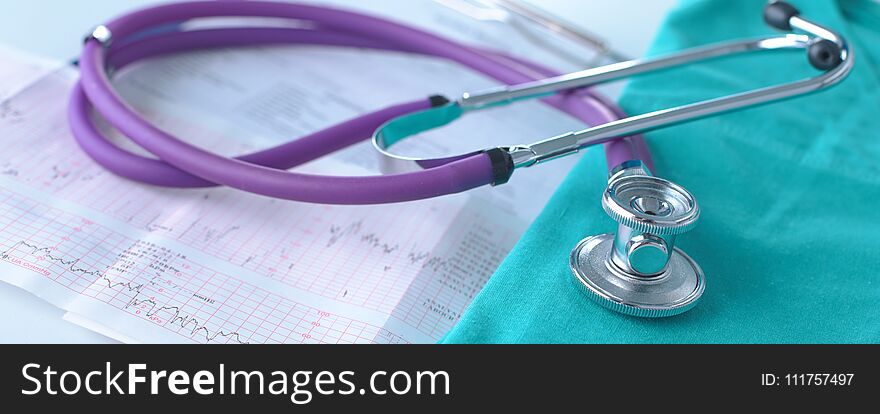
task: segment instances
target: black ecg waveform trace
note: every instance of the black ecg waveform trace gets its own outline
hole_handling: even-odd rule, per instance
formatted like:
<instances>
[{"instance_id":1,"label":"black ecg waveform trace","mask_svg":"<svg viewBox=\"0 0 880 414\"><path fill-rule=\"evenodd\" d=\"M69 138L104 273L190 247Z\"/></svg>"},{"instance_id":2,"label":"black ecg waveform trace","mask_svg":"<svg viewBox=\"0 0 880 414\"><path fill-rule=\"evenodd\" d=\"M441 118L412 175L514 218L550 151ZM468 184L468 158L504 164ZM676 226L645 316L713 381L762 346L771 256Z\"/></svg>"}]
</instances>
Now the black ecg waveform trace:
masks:
<instances>
[{"instance_id":1,"label":"black ecg waveform trace","mask_svg":"<svg viewBox=\"0 0 880 414\"><path fill-rule=\"evenodd\" d=\"M363 227L363 221L359 220L344 226L331 225L329 229L330 235L325 247L331 247L348 237L356 237L358 241L385 254L390 254L401 249L399 244L391 244L383 241L379 235L375 233L370 233L360 234ZM433 270L435 273L447 270L453 265L453 260L444 257L436 256L429 251L419 251L413 250L405 255L410 264ZM385 266L385 271L390 270L391 266Z\"/></svg>"},{"instance_id":2,"label":"black ecg waveform trace","mask_svg":"<svg viewBox=\"0 0 880 414\"><path fill-rule=\"evenodd\" d=\"M142 304L151 304L150 310L146 311L145 315L148 317L155 315L159 312L164 311L173 311L174 315L170 318L168 323L173 324L177 321L182 328L186 328L189 324L193 324L193 328L190 332L190 336L194 336L198 331L202 331L205 337L206 342L210 342L220 336L230 339L230 338L241 344L247 344L248 342L242 340L240 334L234 331L227 333L221 330L214 333L213 334L193 316L182 316L179 306L159 306L156 302L151 299L138 300L136 294L125 307L126 310L130 307L136 307Z\"/></svg>"},{"instance_id":3,"label":"black ecg waveform trace","mask_svg":"<svg viewBox=\"0 0 880 414\"><path fill-rule=\"evenodd\" d=\"M53 248L35 245L24 241L20 241L0 254L0 259L8 260L11 252L22 246L30 249L29 255L35 255L41 253L45 258L62 265L71 272L96 277L105 282L110 289L124 288L133 293L132 299L127 303L123 309L127 309L144 304L153 305L144 313L148 318L157 314L162 311L168 311L174 315L167 322L173 325L176 321L183 329L192 324L193 326L190 332L191 337L200 331L204 334L206 342L210 342L218 337L222 337L234 340L241 344L249 343L243 340L238 332L225 332L221 330L213 333L201 323L193 315L182 315L180 307L167 305L159 306L157 302L152 299L137 299L147 285L156 285L160 281L168 283L173 288L195 293L178 285L167 279L163 279L159 274L155 275L150 281L134 285L131 281L125 282L115 282L106 276L104 271L87 269L76 266L82 259L66 259L52 254Z\"/></svg>"}]
</instances>

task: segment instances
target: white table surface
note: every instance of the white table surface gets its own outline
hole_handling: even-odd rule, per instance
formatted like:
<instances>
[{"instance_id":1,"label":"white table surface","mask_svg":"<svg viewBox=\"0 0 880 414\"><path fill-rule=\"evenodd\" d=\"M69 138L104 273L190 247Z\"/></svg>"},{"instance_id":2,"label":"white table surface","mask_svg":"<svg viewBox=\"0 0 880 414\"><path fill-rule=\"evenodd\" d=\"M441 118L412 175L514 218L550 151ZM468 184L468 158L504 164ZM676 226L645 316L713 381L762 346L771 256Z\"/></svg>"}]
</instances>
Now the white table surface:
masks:
<instances>
[{"instance_id":1,"label":"white table surface","mask_svg":"<svg viewBox=\"0 0 880 414\"><path fill-rule=\"evenodd\" d=\"M69 60L78 53L83 34L98 23L133 8L155 3L149 0L28 0L5 4L0 15L0 43L51 59ZM648 47L654 31L675 0L530 0L536 5L573 23L578 24L609 41L618 50L630 56L641 56ZM115 341L61 319L64 312L22 289L0 282L0 342L10 343L110 343ZM362 8L380 7L396 0L359 1L355 0L331 0L336 5L349 3Z\"/></svg>"}]
</instances>

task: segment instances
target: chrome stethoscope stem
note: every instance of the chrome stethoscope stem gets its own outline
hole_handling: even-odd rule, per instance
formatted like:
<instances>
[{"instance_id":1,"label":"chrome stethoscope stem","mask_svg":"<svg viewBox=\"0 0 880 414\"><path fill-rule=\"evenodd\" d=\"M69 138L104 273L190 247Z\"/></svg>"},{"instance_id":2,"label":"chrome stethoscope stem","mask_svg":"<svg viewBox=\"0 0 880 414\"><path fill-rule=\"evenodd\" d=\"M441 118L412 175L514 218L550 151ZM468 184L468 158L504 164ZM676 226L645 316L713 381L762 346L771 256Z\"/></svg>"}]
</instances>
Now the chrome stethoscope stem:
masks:
<instances>
[{"instance_id":1,"label":"chrome stethoscope stem","mask_svg":"<svg viewBox=\"0 0 880 414\"><path fill-rule=\"evenodd\" d=\"M831 30L798 16L789 18L791 28L806 33L737 41L691 49L666 56L628 61L522 84L496 88L480 92L463 94L457 103L466 111L538 97L559 91L592 86L636 75L654 72L688 64L745 52L811 48L816 42L826 41L837 46L833 52L838 54L839 63L822 74L811 78L637 115L583 130L564 134L527 145L518 145L507 148L516 167L525 167L577 152L583 148L602 143L618 137L644 132L727 112L777 101L817 91L833 85L846 77L853 67L853 56L844 38Z\"/></svg>"},{"instance_id":2,"label":"chrome stethoscope stem","mask_svg":"<svg viewBox=\"0 0 880 414\"><path fill-rule=\"evenodd\" d=\"M805 47L808 37L801 35L785 35L787 36L734 41L690 49L663 56L625 61L565 74L557 76L515 85L495 87L471 93L465 92L458 101L459 105L466 109L478 109L494 105L511 103L519 100L532 99L565 90L569 90L596 85L642 74L659 71L695 62L713 59L747 51ZM769 47L761 47L762 42L777 41L777 44L768 44ZM796 41L790 40L796 37Z\"/></svg>"}]
</instances>

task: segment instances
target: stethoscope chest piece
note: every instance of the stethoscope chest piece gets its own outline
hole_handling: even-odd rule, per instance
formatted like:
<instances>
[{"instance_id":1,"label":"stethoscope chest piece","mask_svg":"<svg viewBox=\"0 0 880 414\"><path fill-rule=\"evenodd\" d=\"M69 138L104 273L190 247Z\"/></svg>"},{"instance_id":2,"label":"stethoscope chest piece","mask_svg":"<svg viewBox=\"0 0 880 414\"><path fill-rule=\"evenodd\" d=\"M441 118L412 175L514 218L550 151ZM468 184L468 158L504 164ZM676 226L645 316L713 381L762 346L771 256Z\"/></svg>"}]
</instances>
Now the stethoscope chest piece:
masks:
<instances>
[{"instance_id":1,"label":"stethoscope chest piece","mask_svg":"<svg viewBox=\"0 0 880 414\"><path fill-rule=\"evenodd\" d=\"M619 224L617 233L592 236L582 240L571 253L570 266L578 285L591 298L606 308L629 315L643 317L663 317L676 315L691 309L697 302L705 289L705 277L698 264L674 244L676 236L692 229L696 224L700 211L695 199L687 190L669 181L648 175L643 167L639 166L623 169L613 174L602 200L603 208Z\"/></svg>"}]
</instances>

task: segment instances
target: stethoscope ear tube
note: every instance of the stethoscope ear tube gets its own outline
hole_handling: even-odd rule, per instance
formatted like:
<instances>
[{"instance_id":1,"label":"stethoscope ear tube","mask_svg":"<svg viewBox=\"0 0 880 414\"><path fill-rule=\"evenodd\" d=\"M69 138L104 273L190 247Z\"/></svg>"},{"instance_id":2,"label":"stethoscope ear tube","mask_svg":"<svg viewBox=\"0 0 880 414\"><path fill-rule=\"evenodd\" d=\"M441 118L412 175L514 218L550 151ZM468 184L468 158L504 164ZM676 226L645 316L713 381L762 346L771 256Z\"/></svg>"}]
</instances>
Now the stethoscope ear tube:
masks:
<instances>
[{"instance_id":1,"label":"stethoscope ear tube","mask_svg":"<svg viewBox=\"0 0 880 414\"><path fill-rule=\"evenodd\" d=\"M270 197L325 204L380 204L424 199L507 182L516 168L528 167L571 154L595 144L609 143L608 159L615 165L602 200L605 211L618 223L617 233L591 236L581 241L570 256L571 270L578 287L603 306L631 315L649 317L671 316L693 308L705 289L705 276L695 261L674 245L677 237L695 226L700 211L695 198L682 187L654 175L642 138L618 138L814 92L836 85L853 69L853 54L842 35L802 17L794 7L780 1L769 4L763 12L768 24L790 34L734 41L685 50L670 55L618 63L548 78L548 71L535 64L461 45L425 32L377 18L325 7L260 1L171 3L135 12L94 29L87 37L80 60L81 79L72 92L69 114L71 130L84 151L101 164L119 175L151 184L181 187L201 187L221 184ZM254 45L266 43L299 43L353 46L424 54L449 59L509 85L464 95L453 101L438 95L382 109L273 148L235 158L225 158L189 144L148 123L122 100L110 83L108 73L131 62L166 53L209 47ZM814 77L623 118L616 108L583 88L633 76L740 53L805 49L810 65L824 72ZM455 121L470 111L541 97L549 104L595 126L527 144L486 148L439 158L409 157L394 154L390 148L403 140ZM347 177L300 174L286 169L320 157L371 136L388 175ZM191 19L233 16L286 18L309 23L299 28L234 28L179 31L180 23ZM115 128L158 158L148 158L120 149L102 135L89 115L92 108Z\"/></svg>"},{"instance_id":2,"label":"stethoscope ear tube","mask_svg":"<svg viewBox=\"0 0 880 414\"><path fill-rule=\"evenodd\" d=\"M806 33L741 40L694 48L659 57L623 62L525 83L465 94L454 103L462 114L467 112L543 96L559 91L592 86L633 76L669 69L687 64L749 52L789 50L806 50L809 64L824 72L814 77L716 98L620 119L579 131L574 131L532 143L503 147L510 155L516 168L528 167L577 152L582 149L625 136L645 132L724 113L770 103L818 91L835 85L847 76L853 67L853 55L844 38L833 31L801 17L796 9L786 3L776 2L768 5L764 12L767 22L774 27ZM387 164L402 165L425 165L435 161L429 158L403 157L395 154L376 139L384 133L380 128L374 137L375 146L385 158L394 159ZM425 131L422 127L409 132L397 127L395 141ZM405 124L407 120L395 120L396 123Z\"/></svg>"},{"instance_id":3,"label":"stethoscope ear tube","mask_svg":"<svg viewBox=\"0 0 880 414\"><path fill-rule=\"evenodd\" d=\"M152 126L126 105L110 85L108 74L117 59L127 63L147 56L202 47L290 42L361 46L426 54L452 60L506 83L516 83L534 79L531 75L521 71L519 65L421 31L377 18L330 8L297 4L251 1L247 2L198 2L169 4L134 12L93 30L88 37L79 60L81 77L69 110L71 128L78 142L94 159L119 175L152 184L192 187L220 184L271 197L309 202L335 204L372 204L408 201L455 193L480 186L504 182L509 176L509 155L480 151L440 162L431 167L394 175L357 177L318 176L285 171L289 166L316 158L367 137L384 121L441 103L434 98L388 108L271 149L233 159L222 157L188 144ZM197 18L217 16L244 16L286 18L311 22L310 29L284 28L236 28L154 33L154 29ZM92 107L111 125L155 156L158 160L122 153L95 128L89 116ZM603 104L593 101L577 103L582 113L596 114L605 109Z\"/></svg>"}]
</instances>

